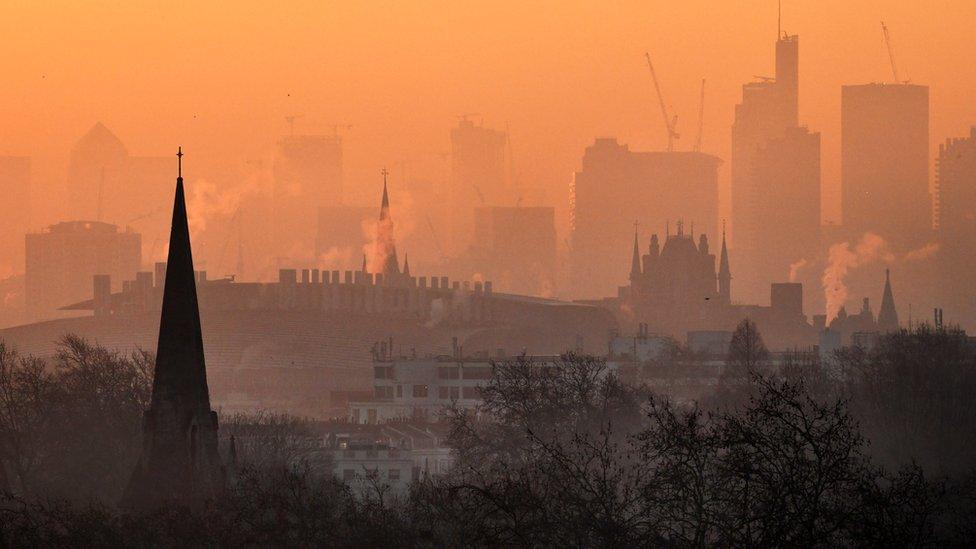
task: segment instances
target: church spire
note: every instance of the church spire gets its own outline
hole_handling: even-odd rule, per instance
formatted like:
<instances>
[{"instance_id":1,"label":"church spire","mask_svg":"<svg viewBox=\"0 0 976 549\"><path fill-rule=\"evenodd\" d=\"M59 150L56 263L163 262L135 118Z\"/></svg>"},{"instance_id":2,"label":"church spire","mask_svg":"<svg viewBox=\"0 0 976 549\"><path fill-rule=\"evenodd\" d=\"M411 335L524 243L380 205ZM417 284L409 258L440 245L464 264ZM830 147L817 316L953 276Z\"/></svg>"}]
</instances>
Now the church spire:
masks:
<instances>
[{"instance_id":1,"label":"church spire","mask_svg":"<svg viewBox=\"0 0 976 549\"><path fill-rule=\"evenodd\" d=\"M408 254L405 253L405 257L404 262L402 273L405 277L409 277L410 275L410 268L409 263Z\"/></svg>"},{"instance_id":2,"label":"church spire","mask_svg":"<svg viewBox=\"0 0 976 549\"><path fill-rule=\"evenodd\" d=\"M182 174L182 148L178 152L178 173L176 187L150 407L145 413L143 424L143 451L124 496L124 504L139 507L151 506L168 500L177 500L184 503L197 503L215 496L223 487L223 471L217 451L217 417L211 409L209 394Z\"/></svg>"},{"instance_id":3,"label":"church spire","mask_svg":"<svg viewBox=\"0 0 976 549\"><path fill-rule=\"evenodd\" d=\"M722 241L720 256L720 262L718 275L719 291L719 295L725 303L731 303L731 276L726 238L725 224L723 220Z\"/></svg>"},{"instance_id":4,"label":"church spire","mask_svg":"<svg viewBox=\"0 0 976 549\"><path fill-rule=\"evenodd\" d=\"M899 322L890 281L890 271L886 268L885 275L885 283L882 300L877 322L880 330L884 332L896 331L899 327Z\"/></svg>"},{"instance_id":5,"label":"church spire","mask_svg":"<svg viewBox=\"0 0 976 549\"><path fill-rule=\"evenodd\" d=\"M383 275L384 280L391 282L400 275L394 236L394 226L390 210L387 176L389 172L384 168L382 172L384 184L380 215L377 230L374 261L378 261L380 266L379 270Z\"/></svg>"},{"instance_id":6,"label":"church spire","mask_svg":"<svg viewBox=\"0 0 976 549\"><path fill-rule=\"evenodd\" d=\"M635 229L633 245L632 259L632 263L630 275L630 280L635 281L642 274L638 238L638 224L635 220Z\"/></svg>"}]
</instances>

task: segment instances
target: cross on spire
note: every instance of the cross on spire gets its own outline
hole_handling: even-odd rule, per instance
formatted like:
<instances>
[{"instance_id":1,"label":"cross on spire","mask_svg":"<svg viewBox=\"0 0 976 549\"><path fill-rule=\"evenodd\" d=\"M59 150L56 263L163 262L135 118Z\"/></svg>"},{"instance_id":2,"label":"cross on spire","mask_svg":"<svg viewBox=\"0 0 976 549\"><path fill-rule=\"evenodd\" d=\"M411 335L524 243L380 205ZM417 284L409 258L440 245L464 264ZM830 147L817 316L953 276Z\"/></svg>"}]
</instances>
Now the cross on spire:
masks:
<instances>
[{"instance_id":1,"label":"cross on spire","mask_svg":"<svg viewBox=\"0 0 976 549\"><path fill-rule=\"evenodd\" d=\"M182 174L182 157L183 155L181 147L182 146L178 147L178 152L176 156L178 157L178 177L180 178L182 177L181 172Z\"/></svg>"}]
</instances>

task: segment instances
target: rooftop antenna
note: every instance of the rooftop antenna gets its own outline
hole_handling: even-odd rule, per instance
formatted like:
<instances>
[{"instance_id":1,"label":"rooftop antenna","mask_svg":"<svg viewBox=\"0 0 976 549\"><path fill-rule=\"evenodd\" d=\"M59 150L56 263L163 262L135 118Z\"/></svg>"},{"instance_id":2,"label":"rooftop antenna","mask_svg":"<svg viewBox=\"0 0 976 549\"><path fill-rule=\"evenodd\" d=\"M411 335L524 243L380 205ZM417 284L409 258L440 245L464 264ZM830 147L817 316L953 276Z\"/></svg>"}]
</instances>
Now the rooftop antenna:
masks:
<instances>
[{"instance_id":1,"label":"rooftop antenna","mask_svg":"<svg viewBox=\"0 0 976 549\"><path fill-rule=\"evenodd\" d=\"M177 158L178 156L178 179L182 179L182 158L183 154L180 146L178 149Z\"/></svg>"},{"instance_id":2,"label":"rooftop antenna","mask_svg":"<svg viewBox=\"0 0 976 549\"><path fill-rule=\"evenodd\" d=\"M783 35L782 34L781 26L782 6L782 1L778 0L778 7L777 30L777 41L781 39Z\"/></svg>"}]
</instances>

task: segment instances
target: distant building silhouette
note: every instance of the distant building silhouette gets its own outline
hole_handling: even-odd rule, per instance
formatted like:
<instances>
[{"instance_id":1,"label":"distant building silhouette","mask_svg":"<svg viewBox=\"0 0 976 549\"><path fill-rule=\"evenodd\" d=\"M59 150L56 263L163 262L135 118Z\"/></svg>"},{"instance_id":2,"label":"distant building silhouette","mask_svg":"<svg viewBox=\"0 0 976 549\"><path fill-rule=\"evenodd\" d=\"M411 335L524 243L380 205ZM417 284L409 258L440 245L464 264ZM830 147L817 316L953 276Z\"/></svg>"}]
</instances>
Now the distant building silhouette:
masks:
<instances>
[{"instance_id":1,"label":"distant building silhouette","mask_svg":"<svg viewBox=\"0 0 976 549\"><path fill-rule=\"evenodd\" d=\"M554 207L475 207L475 233L470 256L470 267L473 274L480 273L483 278L495 281L498 289L512 293L550 297L555 295L557 275L557 242Z\"/></svg>"},{"instance_id":2,"label":"distant building silhouette","mask_svg":"<svg viewBox=\"0 0 976 549\"><path fill-rule=\"evenodd\" d=\"M294 266L311 263L316 252L316 223L320 208L342 204L343 196L343 160L342 141L339 135L328 136L318 135L291 135L283 138L278 142L273 171L274 176L272 201L274 253L280 259L278 267Z\"/></svg>"},{"instance_id":3,"label":"distant building silhouette","mask_svg":"<svg viewBox=\"0 0 976 549\"><path fill-rule=\"evenodd\" d=\"M456 256L462 254L471 243L474 230L473 211L475 207L512 205L515 201L507 171L509 165L507 159L508 136L506 132L484 127L463 118L451 132L451 170L449 194L451 225L449 252Z\"/></svg>"},{"instance_id":4,"label":"distant building silhouette","mask_svg":"<svg viewBox=\"0 0 976 549\"><path fill-rule=\"evenodd\" d=\"M24 264L24 243L22 237L29 231L31 206L31 161L30 157L0 156L0 189L3 189L3 199L0 203L0 278L23 272Z\"/></svg>"},{"instance_id":5,"label":"distant building silhouette","mask_svg":"<svg viewBox=\"0 0 976 549\"><path fill-rule=\"evenodd\" d=\"M976 128L972 128L968 137L947 139L939 148L939 153L936 164L937 214L938 242L940 247L936 260L938 266L937 281L938 305L947 310L951 322L959 322L968 330L976 330L976 285L972 284L976 276L976 262L973 257L973 251L976 247Z\"/></svg>"},{"instance_id":6,"label":"distant building silhouette","mask_svg":"<svg viewBox=\"0 0 976 549\"><path fill-rule=\"evenodd\" d=\"M177 181L166 271L151 401L143 422L143 450L124 496L124 506L145 508L172 501L183 504L198 505L220 493L224 486L225 472L218 451L218 416L211 408L185 200L181 172Z\"/></svg>"},{"instance_id":7,"label":"distant building silhouette","mask_svg":"<svg viewBox=\"0 0 976 549\"><path fill-rule=\"evenodd\" d=\"M895 305L890 279L890 271L886 269L885 274L885 283L883 293L881 306L878 317L878 327L880 331L885 332L896 331L899 327L899 320Z\"/></svg>"},{"instance_id":8,"label":"distant building silhouette","mask_svg":"<svg viewBox=\"0 0 976 549\"><path fill-rule=\"evenodd\" d=\"M27 234L25 241L26 258L25 265L25 299L28 318L33 320L48 319L64 315L59 309L91 295L93 275L107 275L117 281L113 290L120 290L123 278L140 269L142 256L141 235L130 230L121 230L115 225L92 221L70 221L50 226L44 232Z\"/></svg>"},{"instance_id":9,"label":"distant building silhouette","mask_svg":"<svg viewBox=\"0 0 976 549\"><path fill-rule=\"evenodd\" d=\"M928 157L929 91L927 86L900 84L867 84L842 87L841 140L842 211L844 228L849 236L856 237L868 231L882 236L895 250L905 251L926 243L932 234L932 203L928 186L929 161Z\"/></svg>"},{"instance_id":10,"label":"distant building silhouette","mask_svg":"<svg viewBox=\"0 0 976 549\"><path fill-rule=\"evenodd\" d=\"M575 174L571 198L571 289L576 295L589 298L609 294L627 275L626 264L621 264L619 258L626 253L635 220L659 227L682 218L695 220L701 233L717 233L718 213L718 169L722 161L714 156L698 152L635 152L611 138L602 138L586 149L582 162L582 170Z\"/></svg>"},{"instance_id":11,"label":"distant building silhouette","mask_svg":"<svg viewBox=\"0 0 976 549\"><path fill-rule=\"evenodd\" d=\"M88 220L115 224L122 228L131 228L143 236L143 255L149 259L161 251L157 247L165 241L168 228L166 211L169 200L171 169L171 160L166 157L132 156L120 139L102 123L96 123L72 148L67 176L68 194L63 219Z\"/></svg>"},{"instance_id":12,"label":"distant building silhouette","mask_svg":"<svg viewBox=\"0 0 976 549\"><path fill-rule=\"evenodd\" d=\"M812 262L820 255L821 241L821 191L820 134L811 132L802 127L789 127L781 136L769 139L755 154L752 175L759 191L755 223L756 231L751 235L755 253L739 271L740 279L747 278L764 286L775 280L785 279L789 274L791 265L801 261Z\"/></svg>"},{"instance_id":13,"label":"distant building silhouette","mask_svg":"<svg viewBox=\"0 0 976 549\"><path fill-rule=\"evenodd\" d=\"M758 300L770 282L787 277L790 264L802 259L812 260L819 248L820 206L820 135L799 127L798 109L799 57L799 37L783 33L778 37L775 49L775 76L742 85L742 101L735 106L735 117L732 129L731 189L732 195L732 253L738 276L737 293L746 300Z\"/></svg>"}]
</instances>

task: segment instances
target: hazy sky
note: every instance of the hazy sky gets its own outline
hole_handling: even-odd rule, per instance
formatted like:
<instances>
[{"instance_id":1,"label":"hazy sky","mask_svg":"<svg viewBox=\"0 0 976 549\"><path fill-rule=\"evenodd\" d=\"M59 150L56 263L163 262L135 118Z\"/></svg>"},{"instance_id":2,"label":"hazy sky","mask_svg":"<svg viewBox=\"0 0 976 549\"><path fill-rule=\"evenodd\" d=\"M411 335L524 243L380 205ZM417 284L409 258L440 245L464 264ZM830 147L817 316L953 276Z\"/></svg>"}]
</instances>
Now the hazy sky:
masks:
<instances>
[{"instance_id":1,"label":"hazy sky","mask_svg":"<svg viewBox=\"0 0 976 549\"><path fill-rule=\"evenodd\" d=\"M707 78L704 149L728 160L733 109L745 81L773 73L773 44L776 32L775 0L712 0L617 2L495 2L228 2L223 8L208 2L5 2L0 17L3 40L0 153L34 156L39 220L65 170L70 144L99 119L117 133L134 155L168 155L180 143L188 153L186 164L228 162L267 151L278 135L287 131L286 114L301 114L295 128L310 133L330 133L333 122L353 125L346 133L347 181L350 188L374 182L379 167L413 159L412 173L437 168L436 152L449 150L448 131L461 113L478 113L487 126L510 127L518 172L525 183L545 186L558 206L565 206L566 191L585 147L597 136L615 136L637 149L662 148L666 140L642 53L650 51L667 98L680 116L681 148L689 148L694 140L700 78ZM884 19L891 31L900 68L915 83L931 85L931 143L967 133L976 120L976 71L973 62L976 3L972 0L783 0L783 29L800 35L801 121L823 134L823 174L828 218L838 214L840 85L892 79L879 21Z\"/></svg>"}]
</instances>

